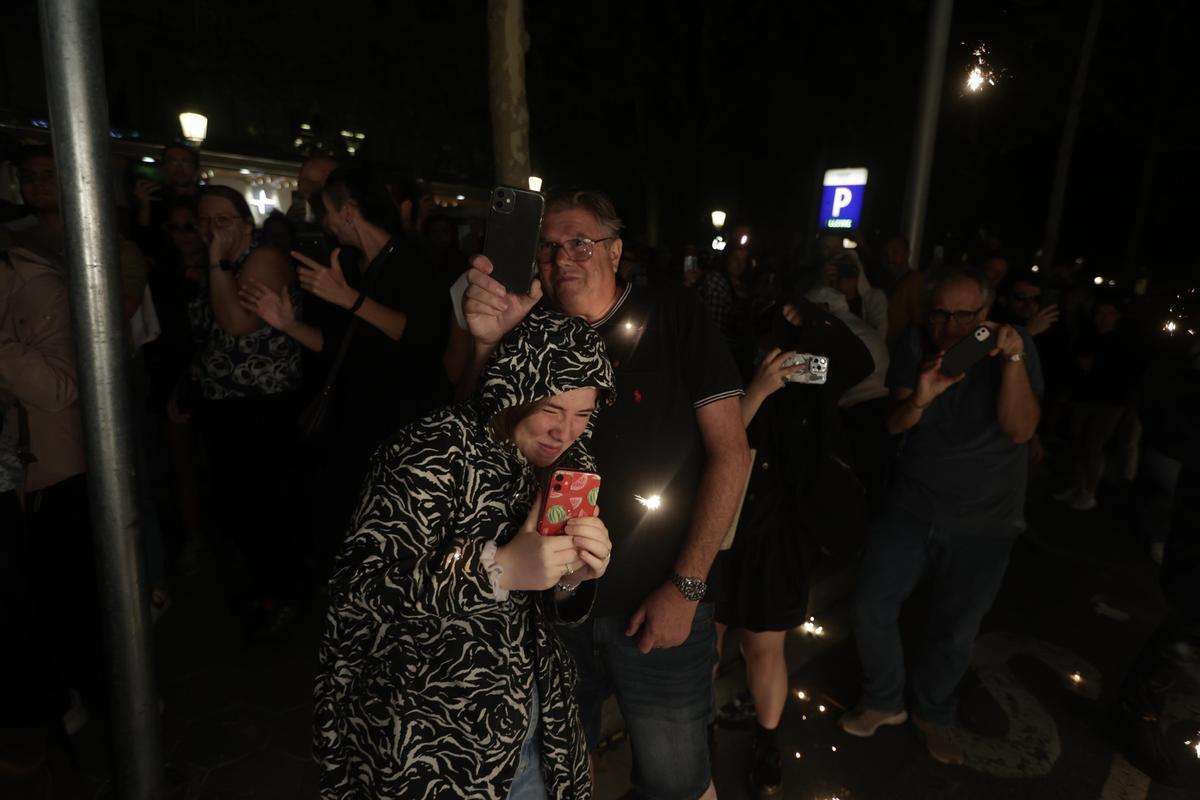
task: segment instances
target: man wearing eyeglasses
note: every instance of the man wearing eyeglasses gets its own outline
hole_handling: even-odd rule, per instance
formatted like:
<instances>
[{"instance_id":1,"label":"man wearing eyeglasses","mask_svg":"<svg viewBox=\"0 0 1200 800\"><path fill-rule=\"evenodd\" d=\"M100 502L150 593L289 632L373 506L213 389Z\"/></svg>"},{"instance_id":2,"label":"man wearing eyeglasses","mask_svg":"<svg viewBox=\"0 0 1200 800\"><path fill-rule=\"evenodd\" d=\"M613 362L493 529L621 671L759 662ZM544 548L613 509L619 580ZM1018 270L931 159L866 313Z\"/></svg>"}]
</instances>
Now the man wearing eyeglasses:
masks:
<instances>
[{"instance_id":1,"label":"man wearing eyeglasses","mask_svg":"<svg viewBox=\"0 0 1200 800\"><path fill-rule=\"evenodd\" d=\"M986 321L994 295L985 275L970 268L955 268L932 278L924 328L909 328L894 347L887 380L893 404L886 420L889 433L903 436L883 508L873 529L861 567L855 607L855 636L865 677L861 704L841 718L841 727L853 736L870 737L880 726L901 724L909 718L905 700L906 682L914 725L924 734L930 756L943 763L961 764L965 756L954 732L956 688L968 665L973 640L1002 583L1013 541L1023 529L1029 443L1038 425L1043 384L1039 360L1027 331ZM898 621L901 606L925 574L932 580L931 606L911 674L906 677ZM943 354L983 325L990 329L994 346L988 355L954 378L942 372Z\"/></svg>"},{"instance_id":2,"label":"man wearing eyeglasses","mask_svg":"<svg viewBox=\"0 0 1200 800\"><path fill-rule=\"evenodd\" d=\"M539 275L529 295L509 295L489 275L492 266L482 256L474 259L463 309L475 345L475 364L483 364L500 338L542 298L567 313L583 317L603 334L616 377L617 402L598 414L591 446L603 478L600 507L613 539L612 559L590 620L579 628L560 631L579 667L579 701L589 748L599 745L601 708L608 694L617 694L633 753L633 784L638 797L688 799L713 796L706 730L713 711L712 668L716 652L712 597L706 593L710 566L732 522L749 467L749 450L740 414L741 378L721 335L693 294L618 283L617 273L622 251L621 224L609 199L595 192L577 192L548 198L537 256Z\"/></svg>"}]
</instances>

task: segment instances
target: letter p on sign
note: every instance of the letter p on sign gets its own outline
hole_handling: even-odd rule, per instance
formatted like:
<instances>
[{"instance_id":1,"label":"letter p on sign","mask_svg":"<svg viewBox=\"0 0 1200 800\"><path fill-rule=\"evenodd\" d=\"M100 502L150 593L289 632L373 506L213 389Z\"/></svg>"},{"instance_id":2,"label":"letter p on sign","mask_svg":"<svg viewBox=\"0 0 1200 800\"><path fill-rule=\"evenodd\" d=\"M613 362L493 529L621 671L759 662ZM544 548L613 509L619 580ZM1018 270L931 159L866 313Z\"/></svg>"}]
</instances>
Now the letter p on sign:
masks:
<instances>
[{"instance_id":1,"label":"letter p on sign","mask_svg":"<svg viewBox=\"0 0 1200 800\"><path fill-rule=\"evenodd\" d=\"M840 212L846 208L851 202L853 198L851 190L845 187L836 187L834 195L832 209L832 216L836 217L840 216Z\"/></svg>"}]
</instances>

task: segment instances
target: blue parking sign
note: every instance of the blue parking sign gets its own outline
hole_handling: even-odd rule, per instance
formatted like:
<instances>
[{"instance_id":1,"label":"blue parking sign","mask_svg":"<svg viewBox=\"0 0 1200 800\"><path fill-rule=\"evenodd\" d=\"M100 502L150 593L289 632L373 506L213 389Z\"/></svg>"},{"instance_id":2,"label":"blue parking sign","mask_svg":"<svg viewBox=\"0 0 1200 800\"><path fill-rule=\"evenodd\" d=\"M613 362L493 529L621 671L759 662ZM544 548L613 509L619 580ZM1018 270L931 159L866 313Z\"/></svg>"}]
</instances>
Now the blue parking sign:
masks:
<instances>
[{"instance_id":1,"label":"blue parking sign","mask_svg":"<svg viewBox=\"0 0 1200 800\"><path fill-rule=\"evenodd\" d=\"M824 176L822 198L820 206L820 226L825 229L850 229L859 228L868 175L867 168L840 168L826 171Z\"/></svg>"}]
</instances>

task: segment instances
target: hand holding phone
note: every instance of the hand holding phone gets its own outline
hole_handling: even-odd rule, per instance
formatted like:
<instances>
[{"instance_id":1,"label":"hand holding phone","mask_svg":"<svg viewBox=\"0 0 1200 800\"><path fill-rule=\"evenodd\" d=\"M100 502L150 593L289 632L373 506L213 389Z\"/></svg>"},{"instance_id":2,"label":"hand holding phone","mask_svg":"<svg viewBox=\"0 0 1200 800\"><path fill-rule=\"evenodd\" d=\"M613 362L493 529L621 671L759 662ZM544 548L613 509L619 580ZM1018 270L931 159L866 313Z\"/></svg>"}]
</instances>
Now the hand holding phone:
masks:
<instances>
[{"instance_id":1,"label":"hand holding phone","mask_svg":"<svg viewBox=\"0 0 1200 800\"><path fill-rule=\"evenodd\" d=\"M522 294L528 292L534 273L541 223L545 201L541 193L505 186L498 186L493 190L486 227L483 253L494 267L491 276L510 293Z\"/></svg>"},{"instance_id":2,"label":"hand holding phone","mask_svg":"<svg viewBox=\"0 0 1200 800\"><path fill-rule=\"evenodd\" d=\"M538 524L538 532L544 536L565 535L567 521L573 518L598 516L598 498L601 479L596 473L567 469L556 469L551 474Z\"/></svg>"}]
</instances>

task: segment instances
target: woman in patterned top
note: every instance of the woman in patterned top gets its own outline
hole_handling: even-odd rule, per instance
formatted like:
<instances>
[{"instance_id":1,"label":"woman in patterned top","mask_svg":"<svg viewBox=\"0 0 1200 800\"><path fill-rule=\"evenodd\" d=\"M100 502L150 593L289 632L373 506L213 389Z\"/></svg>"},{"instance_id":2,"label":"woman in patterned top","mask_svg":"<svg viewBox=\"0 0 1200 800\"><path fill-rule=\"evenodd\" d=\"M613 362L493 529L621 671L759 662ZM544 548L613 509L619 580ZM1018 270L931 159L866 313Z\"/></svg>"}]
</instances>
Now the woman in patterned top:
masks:
<instances>
[{"instance_id":1,"label":"woman in patterned top","mask_svg":"<svg viewBox=\"0 0 1200 800\"><path fill-rule=\"evenodd\" d=\"M278 634L295 618L294 605L298 596L299 555L277 509L289 507L286 474L290 447L296 436L297 401L294 396L300 384L300 345L240 306L239 287L253 280L280 292L291 285L291 269L287 255L267 245L251 249L255 227L249 207L240 193L223 185L204 188L198 202L197 224L208 251L208 290L191 300L188 309L196 350L190 373L192 390L182 394L178 389L168 402L168 415L179 424L196 412L211 456L213 497L218 503L216 526L243 555L251 585L243 612L247 633L253 637Z\"/></svg>"},{"instance_id":2,"label":"woman in patterned top","mask_svg":"<svg viewBox=\"0 0 1200 800\"><path fill-rule=\"evenodd\" d=\"M554 466L593 467L583 443L590 437L593 411L612 402L613 375L600 336L582 320L537 308L501 343L471 400L440 410L405 428L377 451L356 515L330 585L330 604L315 691L315 753L322 767L322 800L382 798L590 798L587 755L574 694L575 668L552 625L583 619L591 609L597 579L609 564L611 545L605 526L596 518L570 520L565 537L540 537L534 528L540 503L538 471Z\"/></svg>"}]
</instances>

